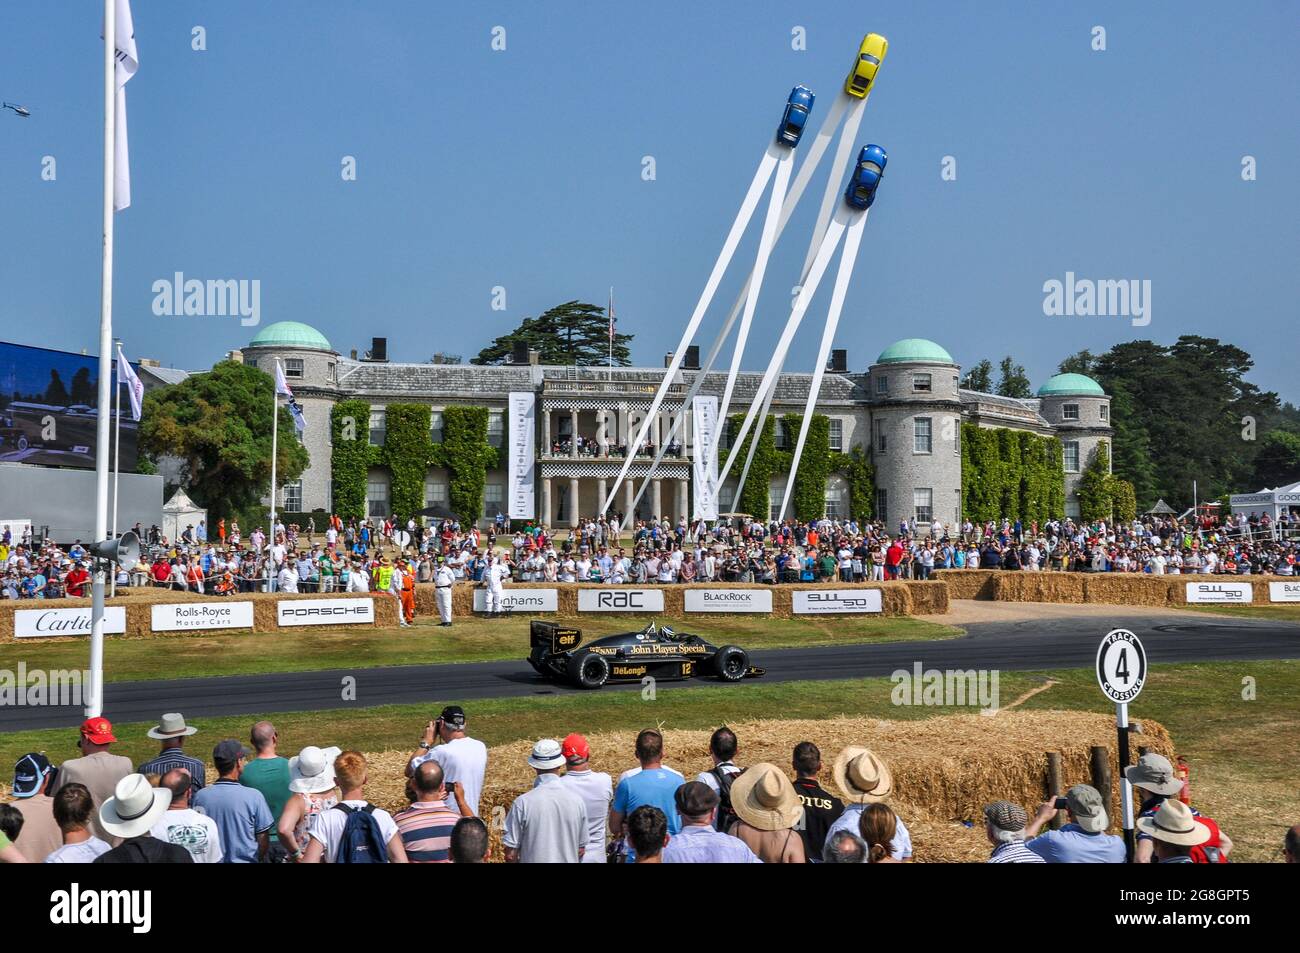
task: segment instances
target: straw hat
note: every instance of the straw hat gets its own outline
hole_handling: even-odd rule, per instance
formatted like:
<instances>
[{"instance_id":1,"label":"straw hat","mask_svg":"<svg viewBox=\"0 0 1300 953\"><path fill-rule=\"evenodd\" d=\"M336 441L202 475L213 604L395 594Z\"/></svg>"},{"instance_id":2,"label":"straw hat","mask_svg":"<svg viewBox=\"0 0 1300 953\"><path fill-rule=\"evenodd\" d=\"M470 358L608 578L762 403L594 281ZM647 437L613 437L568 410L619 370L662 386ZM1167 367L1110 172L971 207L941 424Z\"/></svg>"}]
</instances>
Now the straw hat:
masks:
<instances>
[{"instance_id":1,"label":"straw hat","mask_svg":"<svg viewBox=\"0 0 1300 953\"><path fill-rule=\"evenodd\" d=\"M131 774L121 779L116 785L113 796L105 800L99 811L100 822L106 832L116 837L131 838L147 833L170 807L172 794L168 788L153 788L143 774Z\"/></svg>"},{"instance_id":2,"label":"straw hat","mask_svg":"<svg viewBox=\"0 0 1300 953\"><path fill-rule=\"evenodd\" d=\"M179 713L167 713L162 715L159 724L147 731L147 736L152 739L161 740L190 736L196 733L198 729L192 726L187 726L183 715Z\"/></svg>"},{"instance_id":3,"label":"straw hat","mask_svg":"<svg viewBox=\"0 0 1300 953\"><path fill-rule=\"evenodd\" d=\"M803 815L803 805L790 780L777 766L769 763L760 763L750 767L733 780L730 791L731 804L739 818L752 827L766 831L784 830L793 827Z\"/></svg>"},{"instance_id":4,"label":"straw hat","mask_svg":"<svg viewBox=\"0 0 1300 953\"><path fill-rule=\"evenodd\" d=\"M1212 835L1209 827L1198 822L1188 806L1180 801L1172 798L1164 801L1153 817L1139 819L1137 825L1139 830L1158 840L1175 845L1194 846L1205 843Z\"/></svg>"},{"instance_id":5,"label":"straw hat","mask_svg":"<svg viewBox=\"0 0 1300 953\"><path fill-rule=\"evenodd\" d=\"M290 782L289 789L296 793L316 794L328 791L336 786L334 762L341 752L340 747L334 746L322 749L316 746L307 746L296 756L289 759Z\"/></svg>"},{"instance_id":6,"label":"straw hat","mask_svg":"<svg viewBox=\"0 0 1300 953\"><path fill-rule=\"evenodd\" d=\"M863 804L884 801L892 792L893 782L891 773L887 765L868 749L860 746L848 746L839 753L833 767L833 775L835 782L850 802Z\"/></svg>"}]
</instances>

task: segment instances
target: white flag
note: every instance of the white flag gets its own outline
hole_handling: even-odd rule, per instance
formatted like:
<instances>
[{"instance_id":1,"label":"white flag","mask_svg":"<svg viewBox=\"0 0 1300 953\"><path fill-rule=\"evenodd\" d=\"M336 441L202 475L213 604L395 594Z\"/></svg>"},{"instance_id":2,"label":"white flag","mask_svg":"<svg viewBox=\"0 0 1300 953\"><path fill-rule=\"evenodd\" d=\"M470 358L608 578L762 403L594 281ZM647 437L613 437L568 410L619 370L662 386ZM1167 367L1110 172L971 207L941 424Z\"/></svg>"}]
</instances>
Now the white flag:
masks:
<instances>
[{"instance_id":1,"label":"white flag","mask_svg":"<svg viewBox=\"0 0 1300 953\"><path fill-rule=\"evenodd\" d=\"M116 0L115 31L115 78L114 179L113 202L114 211L119 211L130 206L130 177L126 109L125 86L138 69L138 59L129 0Z\"/></svg>"},{"instance_id":2,"label":"white flag","mask_svg":"<svg viewBox=\"0 0 1300 953\"><path fill-rule=\"evenodd\" d=\"M305 417L301 407L297 402L292 393L284 376L282 368L277 359L275 373L275 391L277 396L283 396L288 398L288 405L293 417L295 429L300 439L303 435L305 428Z\"/></svg>"},{"instance_id":3,"label":"white flag","mask_svg":"<svg viewBox=\"0 0 1300 953\"><path fill-rule=\"evenodd\" d=\"M123 354L119 349L117 363L117 372L119 384L126 384L131 405L133 420L140 421L142 413L142 400L144 392L144 386Z\"/></svg>"}]
</instances>

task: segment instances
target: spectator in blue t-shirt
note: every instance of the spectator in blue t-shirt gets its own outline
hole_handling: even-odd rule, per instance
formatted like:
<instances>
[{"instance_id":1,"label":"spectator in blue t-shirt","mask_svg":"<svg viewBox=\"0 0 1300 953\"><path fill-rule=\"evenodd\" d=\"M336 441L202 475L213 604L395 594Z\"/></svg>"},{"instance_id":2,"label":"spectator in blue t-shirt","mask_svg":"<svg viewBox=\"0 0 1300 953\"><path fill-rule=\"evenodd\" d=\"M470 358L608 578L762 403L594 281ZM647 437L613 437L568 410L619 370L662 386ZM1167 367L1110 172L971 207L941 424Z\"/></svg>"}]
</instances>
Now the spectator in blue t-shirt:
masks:
<instances>
[{"instance_id":1,"label":"spectator in blue t-shirt","mask_svg":"<svg viewBox=\"0 0 1300 953\"><path fill-rule=\"evenodd\" d=\"M212 818L217 826L223 851L222 863L257 863L264 857L269 845L269 833L276 825L263 792L239 783L244 763L251 752L235 739L228 739L218 743L213 752L213 761L219 776L216 782L193 795L193 807Z\"/></svg>"},{"instance_id":2,"label":"spectator in blue t-shirt","mask_svg":"<svg viewBox=\"0 0 1300 953\"><path fill-rule=\"evenodd\" d=\"M610 830L618 839L625 835L625 820L638 806L649 805L658 808L667 817L669 835L678 834L681 823L675 800L676 791L685 781L679 772L663 766L663 737L657 730L647 729L639 733L636 742L636 756L641 766L626 773L619 780L610 811Z\"/></svg>"},{"instance_id":3,"label":"spectator in blue t-shirt","mask_svg":"<svg viewBox=\"0 0 1300 953\"><path fill-rule=\"evenodd\" d=\"M1049 863L1126 863L1126 850L1122 837L1105 834L1108 818L1102 797L1096 789L1088 785L1080 784L1069 789L1066 796L1068 815L1071 821L1059 829L1037 834L1052 818L1057 810L1054 798L1042 803L1025 832L1026 841L1025 846Z\"/></svg>"}]
</instances>

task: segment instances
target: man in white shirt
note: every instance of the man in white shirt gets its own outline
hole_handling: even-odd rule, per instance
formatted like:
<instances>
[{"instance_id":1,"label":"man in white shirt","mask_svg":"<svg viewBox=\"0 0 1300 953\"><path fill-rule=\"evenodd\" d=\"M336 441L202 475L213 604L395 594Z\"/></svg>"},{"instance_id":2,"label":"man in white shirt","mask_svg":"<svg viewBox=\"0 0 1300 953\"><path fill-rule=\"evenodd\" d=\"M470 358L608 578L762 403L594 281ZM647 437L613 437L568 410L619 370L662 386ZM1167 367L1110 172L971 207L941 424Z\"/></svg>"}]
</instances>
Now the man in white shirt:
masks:
<instances>
[{"instance_id":1,"label":"man in white shirt","mask_svg":"<svg viewBox=\"0 0 1300 953\"><path fill-rule=\"evenodd\" d=\"M484 580L487 590L486 608L489 615L498 615L504 610L504 582L510 578L510 568L504 557L489 555L487 567L484 574Z\"/></svg>"},{"instance_id":2,"label":"man in white shirt","mask_svg":"<svg viewBox=\"0 0 1300 953\"><path fill-rule=\"evenodd\" d=\"M487 749L483 742L467 737L465 711L459 706L446 706L437 720L428 724L418 750L411 757L406 770L408 778L418 766L428 760L435 760L443 767L445 782L449 787L453 783L461 787L464 801L477 817L487 762ZM438 744L435 739L440 739L442 743Z\"/></svg>"},{"instance_id":3,"label":"man in white shirt","mask_svg":"<svg viewBox=\"0 0 1300 953\"><path fill-rule=\"evenodd\" d=\"M581 863L585 853L588 836L588 810L583 798L562 780L558 772L566 765L561 745L553 739L544 739L536 743L527 763L538 773L536 783L531 790L515 799L506 818L502 838L507 863Z\"/></svg>"},{"instance_id":4,"label":"man in white shirt","mask_svg":"<svg viewBox=\"0 0 1300 953\"><path fill-rule=\"evenodd\" d=\"M302 863L340 863L338 852L350 812L364 811L370 814L377 825L387 853L387 863L408 863L398 827L389 813L370 804L364 797L364 786L368 781L366 759L360 752L346 750L335 759L334 768L341 796L339 801L334 807L321 811L314 819L308 830L309 840Z\"/></svg>"},{"instance_id":5,"label":"man in white shirt","mask_svg":"<svg viewBox=\"0 0 1300 953\"><path fill-rule=\"evenodd\" d=\"M365 593L369 592L369 574L359 565L355 565L350 572L347 588L347 592Z\"/></svg>"},{"instance_id":6,"label":"man in white shirt","mask_svg":"<svg viewBox=\"0 0 1300 953\"><path fill-rule=\"evenodd\" d=\"M165 773L158 787L168 789L172 796L170 808L150 830L150 836L185 848L191 855L195 863L218 863L222 861L223 853L218 826L212 818L192 808L190 804L192 777L185 768L177 768Z\"/></svg>"},{"instance_id":7,"label":"man in white shirt","mask_svg":"<svg viewBox=\"0 0 1300 953\"><path fill-rule=\"evenodd\" d=\"M590 769L590 751L588 743L584 736L574 733L564 739L561 746L566 765L566 772L560 779L561 783L579 795L586 806L587 824L587 836L582 863L606 863L605 850L608 814L613 797L612 781L609 774Z\"/></svg>"},{"instance_id":8,"label":"man in white shirt","mask_svg":"<svg viewBox=\"0 0 1300 953\"><path fill-rule=\"evenodd\" d=\"M282 593L294 594L298 593L298 574L294 565L291 561L284 562L277 575L277 587Z\"/></svg>"},{"instance_id":9,"label":"man in white shirt","mask_svg":"<svg viewBox=\"0 0 1300 953\"><path fill-rule=\"evenodd\" d=\"M441 620L440 625L444 627L452 626L452 596L455 579L455 574L446 561L440 557L438 567L434 575L435 599Z\"/></svg>"}]
</instances>

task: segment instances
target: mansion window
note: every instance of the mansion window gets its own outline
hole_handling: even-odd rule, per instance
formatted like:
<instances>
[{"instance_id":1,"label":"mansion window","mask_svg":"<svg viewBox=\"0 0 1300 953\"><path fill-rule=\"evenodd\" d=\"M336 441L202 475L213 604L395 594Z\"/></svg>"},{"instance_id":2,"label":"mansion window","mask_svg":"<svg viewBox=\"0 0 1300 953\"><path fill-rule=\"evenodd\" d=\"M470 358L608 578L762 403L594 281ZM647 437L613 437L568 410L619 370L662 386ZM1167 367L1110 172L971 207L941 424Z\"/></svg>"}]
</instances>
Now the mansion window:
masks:
<instances>
[{"instance_id":1,"label":"mansion window","mask_svg":"<svg viewBox=\"0 0 1300 953\"><path fill-rule=\"evenodd\" d=\"M887 437L884 419L878 418L873 420L873 428L875 432L873 443L876 452L883 453L887 450Z\"/></svg>"},{"instance_id":2,"label":"mansion window","mask_svg":"<svg viewBox=\"0 0 1300 953\"><path fill-rule=\"evenodd\" d=\"M300 478L299 480L283 485L280 507L283 511L294 512L302 512L302 482Z\"/></svg>"},{"instance_id":3,"label":"mansion window","mask_svg":"<svg viewBox=\"0 0 1300 953\"><path fill-rule=\"evenodd\" d=\"M932 376L928 373L914 373L912 377L913 391L917 393L929 393L932 389Z\"/></svg>"},{"instance_id":4,"label":"mansion window","mask_svg":"<svg viewBox=\"0 0 1300 953\"><path fill-rule=\"evenodd\" d=\"M499 448L503 446L504 440L504 414L500 412L492 412L489 416L487 428L487 441L491 446Z\"/></svg>"},{"instance_id":5,"label":"mansion window","mask_svg":"<svg viewBox=\"0 0 1300 953\"><path fill-rule=\"evenodd\" d=\"M914 501L915 519L917 523L927 524L932 522L933 510L933 488L914 488Z\"/></svg>"},{"instance_id":6,"label":"mansion window","mask_svg":"<svg viewBox=\"0 0 1300 953\"><path fill-rule=\"evenodd\" d=\"M369 444L375 446L383 446L386 438L386 410L382 409L372 409L369 416Z\"/></svg>"},{"instance_id":7,"label":"mansion window","mask_svg":"<svg viewBox=\"0 0 1300 953\"><path fill-rule=\"evenodd\" d=\"M914 421L914 452L928 454L932 452L932 418L924 417L916 417Z\"/></svg>"},{"instance_id":8,"label":"mansion window","mask_svg":"<svg viewBox=\"0 0 1300 953\"><path fill-rule=\"evenodd\" d=\"M505 492L503 484L488 484L484 486L483 509L483 518L488 519L494 519L498 513L505 513Z\"/></svg>"},{"instance_id":9,"label":"mansion window","mask_svg":"<svg viewBox=\"0 0 1300 953\"><path fill-rule=\"evenodd\" d=\"M1066 473L1075 473L1079 472L1080 455L1079 448L1079 443L1076 441L1063 442L1063 468Z\"/></svg>"},{"instance_id":10,"label":"mansion window","mask_svg":"<svg viewBox=\"0 0 1300 953\"><path fill-rule=\"evenodd\" d=\"M1076 421L1080 419L1080 406L1077 404L1064 404L1062 407L1062 420Z\"/></svg>"},{"instance_id":11,"label":"mansion window","mask_svg":"<svg viewBox=\"0 0 1300 953\"><path fill-rule=\"evenodd\" d=\"M304 375L304 363L302 359L287 358L284 362L284 369L285 377L289 379L301 379Z\"/></svg>"},{"instance_id":12,"label":"mansion window","mask_svg":"<svg viewBox=\"0 0 1300 953\"><path fill-rule=\"evenodd\" d=\"M435 410L431 412L430 419L430 438L431 442L438 444L443 442L443 412Z\"/></svg>"},{"instance_id":13,"label":"mansion window","mask_svg":"<svg viewBox=\"0 0 1300 953\"><path fill-rule=\"evenodd\" d=\"M838 419L831 419L829 422L829 449L835 452L841 452L843 447L843 421Z\"/></svg>"}]
</instances>

